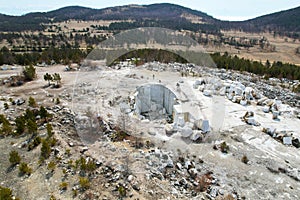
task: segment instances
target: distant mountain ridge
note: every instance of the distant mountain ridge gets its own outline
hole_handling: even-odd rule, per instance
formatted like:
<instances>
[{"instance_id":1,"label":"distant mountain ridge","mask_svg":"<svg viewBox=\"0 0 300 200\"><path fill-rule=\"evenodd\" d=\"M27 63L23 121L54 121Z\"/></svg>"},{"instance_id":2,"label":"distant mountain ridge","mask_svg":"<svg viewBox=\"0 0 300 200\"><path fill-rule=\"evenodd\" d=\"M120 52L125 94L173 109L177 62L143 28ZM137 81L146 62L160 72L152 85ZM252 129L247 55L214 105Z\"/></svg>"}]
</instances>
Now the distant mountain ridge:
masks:
<instances>
[{"instance_id":1,"label":"distant mountain ridge","mask_svg":"<svg viewBox=\"0 0 300 200\"><path fill-rule=\"evenodd\" d=\"M254 19L238 22L221 21L205 13L178 5L166 3L160 3L162 4L140 5L133 5L119 6L100 9L95 9L78 6L70 6L47 12L39 12L31 13L21 16L12 16L0 14L0 31L13 31L36 30L43 30L43 24L54 22L60 22L73 19L86 21L91 20L128 20L139 21L139 23L134 26L158 26L176 29L185 29L196 30L200 29L203 31L210 30L217 31L221 29L240 29L253 32L268 31L291 32L300 32L300 7L263 16ZM194 21L190 19L195 19L199 22ZM147 24L143 22L148 21Z\"/></svg>"},{"instance_id":2,"label":"distant mountain ridge","mask_svg":"<svg viewBox=\"0 0 300 200\"><path fill-rule=\"evenodd\" d=\"M263 31L269 30L281 32L300 32L300 6L295 8L270 14L269 14L252 19L240 22L232 22L230 23L231 27L238 28L236 29L240 28L246 31L250 31L254 29L254 30Z\"/></svg>"},{"instance_id":3,"label":"distant mountain ridge","mask_svg":"<svg viewBox=\"0 0 300 200\"><path fill-rule=\"evenodd\" d=\"M186 13L202 17L206 20L214 20L214 18L210 16L205 13L177 5L173 4L165 3L160 4L142 5L131 5L111 7L100 9L95 9L77 6L66 7L56 10L44 13L41 13L43 17L50 18L54 18L54 21L62 21L70 19L81 20L123 20L132 19L130 20L151 19L161 18L170 19L175 19L181 16L181 14Z\"/></svg>"}]
</instances>

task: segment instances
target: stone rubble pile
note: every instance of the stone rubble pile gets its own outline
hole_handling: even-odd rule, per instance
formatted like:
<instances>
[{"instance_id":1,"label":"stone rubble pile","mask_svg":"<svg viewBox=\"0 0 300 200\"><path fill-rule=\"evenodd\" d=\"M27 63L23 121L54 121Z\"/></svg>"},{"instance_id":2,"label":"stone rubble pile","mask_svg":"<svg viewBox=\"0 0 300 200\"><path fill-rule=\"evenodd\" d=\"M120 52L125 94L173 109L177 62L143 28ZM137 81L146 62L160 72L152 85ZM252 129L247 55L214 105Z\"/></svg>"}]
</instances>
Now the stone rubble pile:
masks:
<instances>
[{"instance_id":1,"label":"stone rubble pile","mask_svg":"<svg viewBox=\"0 0 300 200\"><path fill-rule=\"evenodd\" d=\"M294 108L284 103L276 97L273 100L267 97L257 89L254 87L246 86L239 81L223 80L223 81L210 78L205 79L201 78L193 83L193 88L202 92L204 96L210 97L216 95L225 96L229 100L235 103L242 105L242 106L257 105L262 107L261 110L266 113L271 112L273 120L278 120L280 115L284 114L287 115L298 117L299 113L296 108ZM245 120L246 123L255 125L257 123L248 122Z\"/></svg>"},{"instance_id":2,"label":"stone rubble pile","mask_svg":"<svg viewBox=\"0 0 300 200\"><path fill-rule=\"evenodd\" d=\"M197 143L201 142L205 137L211 130L210 123L209 125L209 120L206 119L202 120L204 119L195 120L193 123L189 122L185 122L185 120L184 119L179 117L177 121L177 122L165 125L165 131L166 135L171 136L176 133L180 133L180 134L183 139L187 139Z\"/></svg>"},{"instance_id":3,"label":"stone rubble pile","mask_svg":"<svg viewBox=\"0 0 300 200\"><path fill-rule=\"evenodd\" d=\"M300 148L300 142L299 138L294 137L293 134L294 133L289 133L285 131L277 132L275 128L271 127L267 127L269 128L263 128L263 132L269 135L276 140L286 145L291 145L297 148Z\"/></svg>"},{"instance_id":4,"label":"stone rubble pile","mask_svg":"<svg viewBox=\"0 0 300 200\"><path fill-rule=\"evenodd\" d=\"M201 158L193 157L192 158L179 155L174 155L174 153L156 148L154 149L144 150L140 150L132 154L131 153L129 166L126 166L126 162L120 162L117 160L114 162L105 162L106 158L99 158L96 162L101 163L101 167L97 171L102 174L107 180L103 187L113 190L113 191L121 185L132 195L132 191L143 192L153 197L159 194L158 191L149 190L143 186L147 183L154 183L153 187L157 187L164 188L169 196L177 197L200 198L205 194L207 198L214 199L225 194L232 194L232 188L221 184L210 168ZM143 161L144 165L139 165L138 169L133 166L136 161ZM114 147L106 145L107 149L116 151ZM167 183L167 185L163 185L159 182ZM141 179L141 172L144 178ZM126 181L124 182L124 176L126 177Z\"/></svg>"},{"instance_id":5,"label":"stone rubble pile","mask_svg":"<svg viewBox=\"0 0 300 200\"><path fill-rule=\"evenodd\" d=\"M199 76L200 77L204 75L213 76L219 77L221 80L232 81L236 81L248 87L252 87L256 89L256 91L261 91L263 96L265 96L270 99L274 99L276 98L282 101L282 102L291 106L300 108L300 95L296 93L291 92L291 89L299 85L299 80L289 80L284 78L280 79L275 78L271 78L267 80L253 74L246 72L241 73L237 72L231 70L227 71L225 69L211 68L199 66L195 66L194 64L171 63L167 64L158 62L145 63L145 64L141 66L151 71L167 71L179 72L183 75ZM132 65L128 66L120 65L115 65L119 69L123 67L135 67ZM242 100L242 104L244 103Z\"/></svg>"}]
</instances>

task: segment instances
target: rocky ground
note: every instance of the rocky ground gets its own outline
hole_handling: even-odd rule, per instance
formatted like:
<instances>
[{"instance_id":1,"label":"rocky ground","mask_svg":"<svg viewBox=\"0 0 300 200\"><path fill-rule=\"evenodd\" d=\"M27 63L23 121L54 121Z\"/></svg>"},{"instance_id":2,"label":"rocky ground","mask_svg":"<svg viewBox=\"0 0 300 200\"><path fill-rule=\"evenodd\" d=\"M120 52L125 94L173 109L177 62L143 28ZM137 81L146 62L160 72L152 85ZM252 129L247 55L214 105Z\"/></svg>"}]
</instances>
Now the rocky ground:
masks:
<instances>
[{"instance_id":1,"label":"rocky ground","mask_svg":"<svg viewBox=\"0 0 300 200\"><path fill-rule=\"evenodd\" d=\"M300 193L300 166L299 149L293 144L284 146L281 134L300 140L299 123L299 94L292 93L290 89L296 82L285 80L267 80L250 74L207 68L198 68L192 65L150 63L136 68L131 66L120 66L112 68L104 67L92 72L88 68L70 72L64 71L65 66L54 66L43 68L37 68L37 79L19 87L0 86L1 95L0 110L15 130L14 120L28 109L28 99L31 95L37 102L36 109L43 105L52 116L49 121L53 128L56 143L51 149L51 156L43 162L40 161L41 145L28 152L28 142L32 136L26 132L20 136L8 136L0 138L0 185L13 189L13 194L21 199L174 199L299 199ZM168 124L164 119L152 121L141 119L131 112L125 114L120 111L120 106L134 95L136 87L147 83L160 83L176 90L176 83L180 83L181 91L189 100L190 105L201 104L201 114L211 122L211 133L201 134L201 139L195 142L187 137L182 137L182 132L174 130L171 134L166 134L166 130L174 128L173 124ZM237 82L246 87L251 87L257 97L242 103L244 99L239 99L238 95L232 96L232 91L222 90L223 86ZM8 154L13 150L19 151L22 161L27 162L32 169L32 174L23 176L19 175L18 165L11 167ZM46 72L50 73L59 72L62 77L61 88L47 87L47 82L42 79ZM46 123L38 121L38 135L43 139L47 138ZM3 79L21 71L11 70L0 74ZM26 102L20 105L12 105L12 101L24 99ZM242 117L249 111L254 112L254 117ZM268 131L263 132L263 128L276 129L271 135ZM48 165L52 160L57 166L51 170ZM271 111L266 112L262 111L269 103ZM219 97L223 100L214 106L214 101L220 101ZM4 108L5 101L9 106L8 110ZM271 119L278 112L278 119ZM277 110L272 110L276 103ZM219 106L223 109L215 110ZM55 102L58 97L60 102Z\"/></svg>"}]
</instances>

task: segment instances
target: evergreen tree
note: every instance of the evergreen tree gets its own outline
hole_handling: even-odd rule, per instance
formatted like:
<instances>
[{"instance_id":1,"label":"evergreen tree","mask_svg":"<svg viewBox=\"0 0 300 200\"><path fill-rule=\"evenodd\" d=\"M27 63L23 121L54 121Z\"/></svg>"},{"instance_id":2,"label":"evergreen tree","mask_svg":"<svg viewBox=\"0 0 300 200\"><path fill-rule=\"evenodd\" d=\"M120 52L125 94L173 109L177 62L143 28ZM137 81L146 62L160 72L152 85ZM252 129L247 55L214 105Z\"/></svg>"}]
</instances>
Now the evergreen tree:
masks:
<instances>
[{"instance_id":1,"label":"evergreen tree","mask_svg":"<svg viewBox=\"0 0 300 200\"><path fill-rule=\"evenodd\" d=\"M40 106L39 114L41 117L41 118L46 120L49 114L48 113L46 109L42 106Z\"/></svg>"},{"instance_id":2,"label":"evergreen tree","mask_svg":"<svg viewBox=\"0 0 300 200\"><path fill-rule=\"evenodd\" d=\"M25 127L26 121L24 116L20 116L15 119L16 127L16 132L19 136L20 135L25 131Z\"/></svg>"},{"instance_id":3,"label":"evergreen tree","mask_svg":"<svg viewBox=\"0 0 300 200\"><path fill-rule=\"evenodd\" d=\"M28 109L26 109L24 117L25 117L25 121L32 120L30 121L35 121L35 115L32 110Z\"/></svg>"},{"instance_id":4,"label":"evergreen tree","mask_svg":"<svg viewBox=\"0 0 300 200\"><path fill-rule=\"evenodd\" d=\"M23 71L23 76L24 74L25 81L32 81L36 76L36 70L32 65L28 65L30 66L25 67Z\"/></svg>"},{"instance_id":5,"label":"evergreen tree","mask_svg":"<svg viewBox=\"0 0 300 200\"><path fill-rule=\"evenodd\" d=\"M51 124L49 123L48 122L46 128L47 130L48 138L51 138L53 135L53 129Z\"/></svg>"},{"instance_id":6,"label":"evergreen tree","mask_svg":"<svg viewBox=\"0 0 300 200\"><path fill-rule=\"evenodd\" d=\"M28 101L28 105L31 107L36 107L36 102L34 98L30 96Z\"/></svg>"},{"instance_id":7,"label":"evergreen tree","mask_svg":"<svg viewBox=\"0 0 300 200\"><path fill-rule=\"evenodd\" d=\"M44 76L44 80L47 81L48 81L48 82L49 87L52 80L53 82L53 77L48 73L47 72Z\"/></svg>"},{"instance_id":8,"label":"evergreen tree","mask_svg":"<svg viewBox=\"0 0 300 200\"><path fill-rule=\"evenodd\" d=\"M54 73L53 76L53 80L56 81L56 86L60 86L59 85L61 81L61 77L60 74L56 73Z\"/></svg>"},{"instance_id":9,"label":"evergreen tree","mask_svg":"<svg viewBox=\"0 0 300 200\"><path fill-rule=\"evenodd\" d=\"M37 126L36 122L31 120L30 118L27 122L27 129L29 134L36 134L37 132Z\"/></svg>"},{"instance_id":10,"label":"evergreen tree","mask_svg":"<svg viewBox=\"0 0 300 200\"><path fill-rule=\"evenodd\" d=\"M9 160L12 166L16 166L15 165L20 163L21 159L21 158L18 153L17 151L11 151L9 155Z\"/></svg>"},{"instance_id":11,"label":"evergreen tree","mask_svg":"<svg viewBox=\"0 0 300 200\"><path fill-rule=\"evenodd\" d=\"M19 173L21 176L27 174L25 175L30 175L32 173L32 169L29 167L27 163L23 162L22 162L19 167Z\"/></svg>"},{"instance_id":12,"label":"evergreen tree","mask_svg":"<svg viewBox=\"0 0 300 200\"><path fill-rule=\"evenodd\" d=\"M42 143L41 152L41 159L44 160L49 158L51 153L51 148L48 141L46 140L45 139Z\"/></svg>"},{"instance_id":13,"label":"evergreen tree","mask_svg":"<svg viewBox=\"0 0 300 200\"><path fill-rule=\"evenodd\" d=\"M6 136L4 135L9 135L12 131L12 130L11 126L9 122L5 117L4 115L0 115L0 126L2 123L2 127L0 127L0 136L2 135Z\"/></svg>"}]
</instances>

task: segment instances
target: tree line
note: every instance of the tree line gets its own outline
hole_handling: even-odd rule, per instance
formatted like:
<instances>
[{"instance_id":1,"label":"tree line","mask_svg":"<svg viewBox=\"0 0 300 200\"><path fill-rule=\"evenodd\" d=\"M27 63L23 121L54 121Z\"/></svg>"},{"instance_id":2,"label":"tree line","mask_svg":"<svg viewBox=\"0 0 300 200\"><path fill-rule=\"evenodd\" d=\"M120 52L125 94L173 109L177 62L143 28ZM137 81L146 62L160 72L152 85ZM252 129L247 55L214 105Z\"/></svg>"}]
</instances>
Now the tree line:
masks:
<instances>
[{"instance_id":1,"label":"tree line","mask_svg":"<svg viewBox=\"0 0 300 200\"><path fill-rule=\"evenodd\" d=\"M218 68L232 69L234 70L241 71L245 71L259 75L267 77L283 78L287 78L293 80L300 80L300 67L296 65L288 63L283 63L280 61L275 62L271 63L267 60L265 64L261 63L263 62L249 60L249 59L240 58L236 56L231 56L226 52L222 55L218 53L211 54L211 56Z\"/></svg>"},{"instance_id":2,"label":"tree line","mask_svg":"<svg viewBox=\"0 0 300 200\"><path fill-rule=\"evenodd\" d=\"M241 71L245 71L259 75L263 75L267 77L286 78L293 80L300 80L300 67L296 65L279 61L271 63L267 60L265 64L261 62L237 57L238 56L231 56L226 52L222 55L218 53L211 54L211 57L219 68L231 69ZM35 65L39 63L54 64L52 63L62 64L79 63L86 57L89 52L81 50L77 48L70 48L66 47L58 48L53 47L43 51L42 53L34 52L30 53L18 54L11 52L8 48L4 47L0 51L0 65L7 64L32 65ZM157 49L141 49L129 53L120 57L117 61L118 61L133 57L137 58L141 58L139 62L161 61L162 62L186 62L186 60L178 56L173 53Z\"/></svg>"},{"instance_id":3,"label":"tree line","mask_svg":"<svg viewBox=\"0 0 300 200\"><path fill-rule=\"evenodd\" d=\"M259 61L254 61L236 56L231 56L226 52L222 55L219 53L214 53L210 55L218 68L230 69L239 71L243 72L244 71L252 73L258 75L264 76L267 78L275 77L273 78L286 78L292 80L300 80L300 67L296 65L288 63L284 63L280 61L274 61L272 64L268 59L265 64ZM188 62L183 58L171 52L159 49L140 49L138 50L132 51L119 57L114 63L131 58L140 58L135 60L135 64L139 65L146 62L159 61L165 63L175 62L184 63Z\"/></svg>"},{"instance_id":4,"label":"tree line","mask_svg":"<svg viewBox=\"0 0 300 200\"><path fill-rule=\"evenodd\" d=\"M62 64L79 63L87 56L88 52L83 50L81 50L78 48L74 48L63 46L61 48L57 48L53 47L46 49L41 52L18 53L13 52L6 47L3 47L0 51L0 65L8 64L9 65L17 64L20 65L36 65L39 63L52 64L56 63L58 64Z\"/></svg>"},{"instance_id":5,"label":"tree line","mask_svg":"<svg viewBox=\"0 0 300 200\"><path fill-rule=\"evenodd\" d=\"M46 35L41 32L39 34L13 33L10 32L6 33L0 33L0 42L7 42L12 51L17 52L29 52L27 51L41 52L45 49L47 49L50 47L61 47L65 46L69 48L79 48L82 43L86 44L87 46L91 46L98 45L102 41L106 39L106 36L102 35L91 35L91 33L86 33L82 34L76 33L54 33L50 35Z\"/></svg>"}]
</instances>

